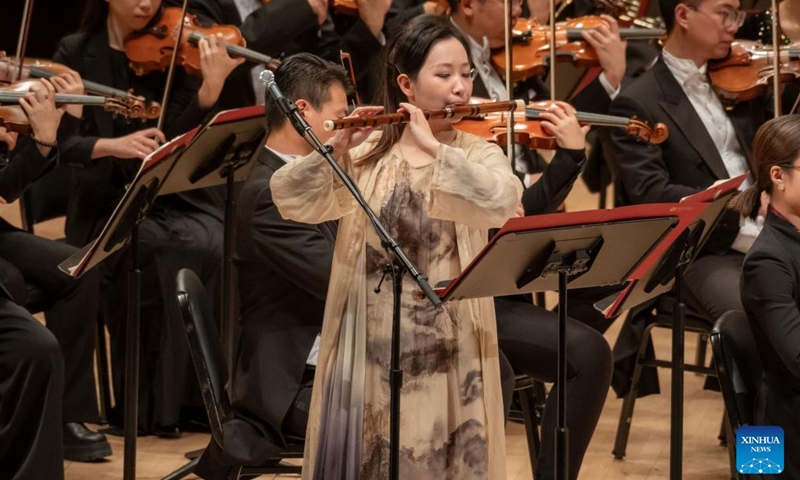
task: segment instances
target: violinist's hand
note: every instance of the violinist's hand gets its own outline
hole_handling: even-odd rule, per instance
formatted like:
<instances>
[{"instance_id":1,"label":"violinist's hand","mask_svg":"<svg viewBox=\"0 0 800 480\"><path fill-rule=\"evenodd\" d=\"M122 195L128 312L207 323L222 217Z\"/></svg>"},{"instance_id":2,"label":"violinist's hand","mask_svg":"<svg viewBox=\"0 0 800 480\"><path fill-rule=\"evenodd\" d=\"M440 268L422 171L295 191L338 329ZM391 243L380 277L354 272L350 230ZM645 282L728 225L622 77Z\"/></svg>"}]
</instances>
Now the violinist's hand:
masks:
<instances>
[{"instance_id":1,"label":"violinist's hand","mask_svg":"<svg viewBox=\"0 0 800 480\"><path fill-rule=\"evenodd\" d=\"M7 147L9 151L13 151L16 145L18 134L15 132L8 132L5 127L0 127L0 142L6 143Z\"/></svg>"},{"instance_id":2,"label":"violinist's hand","mask_svg":"<svg viewBox=\"0 0 800 480\"><path fill-rule=\"evenodd\" d=\"M203 82L198 92L198 99L201 108L211 108L217 101L228 76L236 67L244 62L243 58L231 59L226 50L225 41L220 33L218 35L199 40L198 46L200 50L201 69L203 76Z\"/></svg>"},{"instance_id":3,"label":"violinist's hand","mask_svg":"<svg viewBox=\"0 0 800 480\"><path fill-rule=\"evenodd\" d=\"M405 111L410 115L410 119L406 127L406 132L410 135L409 139L416 143L419 148L426 153L435 158L437 152L440 144L433 134L429 124L422 110L409 103L401 102L399 112Z\"/></svg>"},{"instance_id":4,"label":"violinist's hand","mask_svg":"<svg viewBox=\"0 0 800 480\"><path fill-rule=\"evenodd\" d=\"M344 153L357 146L367 139L374 129L373 127L366 127L362 128L349 128L336 130L334 135L325 143L333 148L333 156L337 159L341 159ZM368 118L376 115L383 111L383 106L363 106L355 109L347 118L355 117Z\"/></svg>"},{"instance_id":5,"label":"violinist's hand","mask_svg":"<svg viewBox=\"0 0 800 480\"><path fill-rule=\"evenodd\" d=\"M327 17L328 13L328 0L307 0L313 12L317 15L318 25L322 25L325 21Z\"/></svg>"},{"instance_id":6,"label":"violinist's hand","mask_svg":"<svg viewBox=\"0 0 800 480\"><path fill-rule=\"evenodd\" d=\"M369 29L372 34L376 39L380 38L386 15L393 0L357 0L359 16Z\"/></svg>"},{"instance_id":7,"label":"violinist's hand","mask_svg":"<svg viewBox=\"0 0 800 480\"><path fill-rule=\"evenodd\" d=\"M540 114L542 128L555 137L557 143L560 148L577 150L585 148L585 137L589 130L588 126L581 127L575 116L575 109L570 105L564 102L556 101L544 112Z\"/></svg>"},{"instance_id":8,"label":"violinist's hand","mask_svg":"<svg viewBox=\"0 0 800 480\"><path fill-rule=\"evenodd\" d=\"M441 15L445 14L448 8L446 0L445 2L434 0L428 0L423 3L423 10L425 14Z\"/></svg>"},{"instance_id":9,"label":"violinist's hand","mask_svg":"<svg viewBox=\"0 0 800 480\"><path fill-rule=\"evenodd\" d=\"M160 145L166 141L164 134L156 128L147 128L122 137L110 139L104 138L98 140L92 153L92 158L98 158L110 156L122 159L134 158L143 160L148 155L157 149Z\"/></svg>"},{"instance_id":10,"label":"violinist's hand","mask_svg":"<svg viewBox=\"0 0 800 480\"><path fill-rule=\"evenodd\" d=\"M55 87L57 93L76 95L84 95L84 88L82 80L78 73L70 70L69 72L65 72L57 76L54 76L49 79ZM68 104L65 107L67 113L77 118L81 118L82 116L83 106L78 104Z\"/></svg>"},{"instance_id":11,"label":"violinist's hand","mask_svg":"<svg viewBox=\"0 0 800 480\"><path fill-rule=\"evenodd\" d=\"M596 28L582 30L582 38L596 50L599 63L607 80L614 89L619 87L624 76L626 67L626 50L627 42L621 39L619 32L619 27L616 19L607 15L601 15L601 18L609 24L610 28L603 26Z\"/></svg>"},{"instance_id":12,"label":"violinist's hand","mask_svg":"<svg viewBox=\"0 0 800 480\"><path fill-rule=\"evenodd\" d=\"M27 116L35 138L41 142L52 143L56 142L58 127L64 111L56 107L55 98L55 87L47 79L40 79L39 83L32 85L29 93L20 99L20 105ZM51 152L51 147L46 147L37 143L37 147L42 155L46 157Z\"/></svg>"}]
</instances>

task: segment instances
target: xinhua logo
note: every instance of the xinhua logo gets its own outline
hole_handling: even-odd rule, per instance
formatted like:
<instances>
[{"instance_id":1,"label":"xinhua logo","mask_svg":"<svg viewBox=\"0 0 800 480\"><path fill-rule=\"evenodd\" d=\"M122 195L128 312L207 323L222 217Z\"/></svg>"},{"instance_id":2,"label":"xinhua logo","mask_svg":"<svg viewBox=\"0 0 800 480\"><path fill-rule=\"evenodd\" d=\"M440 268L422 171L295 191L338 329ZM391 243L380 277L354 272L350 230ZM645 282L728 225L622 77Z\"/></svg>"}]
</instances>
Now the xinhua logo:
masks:
<instances>
[{"instance_id":1,"label":"xinhua logo","mask_svg":"<svg viewBox=\"0 0 800 480\"><path fill-rule=\"evenodd\" d=\"M784 464L784 432L781 427L771 426L746 426L738 428L736 435L737 439L736 459L739 472L743 474L779 474L783 472Z\"/></svg>"}]
</instances>

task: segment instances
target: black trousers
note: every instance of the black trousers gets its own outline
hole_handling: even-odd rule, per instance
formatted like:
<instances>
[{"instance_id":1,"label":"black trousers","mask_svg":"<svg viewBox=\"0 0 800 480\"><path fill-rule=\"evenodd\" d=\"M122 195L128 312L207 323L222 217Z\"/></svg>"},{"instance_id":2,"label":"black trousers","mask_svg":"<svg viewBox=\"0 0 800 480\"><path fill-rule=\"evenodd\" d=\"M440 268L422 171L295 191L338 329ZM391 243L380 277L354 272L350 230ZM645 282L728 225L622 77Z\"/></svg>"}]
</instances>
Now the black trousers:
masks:
<instances>
[{"instance_id":1,"label":"black trousers","mask_svg":"<svg viewBox=\"0 0 800 480\"><path fill-rule=\"evenodd\" d=\"M5 261L18 270L25 282L35 284L45 292L48 300L45 315L47 327L58 341L64 356L64 377L63 422L99 422L93 365L93 356L98 315L98 272L91 271L77 280L60 271L57 266L78 250L69 245L40 237L26 232L13 230L0 232L0 253ZM15 297L26 290L24 286L11 285L9 289ZM15 298L20 305L25 305L25 298Z\"/></svg>"},{"instance_id":2,"label":"black trousers","mask_svg":"<svg viewBox=\"0 0 800 480\"><path fill-rule=\"evenodd\" d=\"M23 308L2 296L0 302L0 480L63 479L62 420L62 397L64 366L60 347L53 335Z\"/></svg>"},{"instance_id":3,"label":"black trousers","mask_svg":"<svg viewBox=\"0 0 800 480\"><path fill-rule=\"evenodd\" d=\"M577 478L585 452L588 447L603 408L611 380L612 360L610 348L603 336L595 330L570 318L567 327L567 426L569 430L569 474L572 479ZM558 319L557 314L538 307L529 302L503 297L495 299L499 345L501 352L501 375L504 403L507 413L513 391L515 372L527 375L544 382L555 382L557 377ZM554 433L557 417L557 399L554 389L547 399L542 426L542 449L535 474L536 480L549 480L554 478Z\"/></svg>"},{"instance_id":4,"label":"black trousers","mask_svg":"<svg viewBox=\"0 0 800 480\"><path fill-rule=\"evenodd\" d=\"M186 406L201 406L202 402L190 356L187 337L176 299L176 273L182 268L190 268L201 278L210 298L216 299L218 281L222 266L223 224L213 216L197 211L183 211L157 206L139 226L138 264L141 270L141 302L140 306L141 338L139 399L139 431L149 433L159 426L175 426L180 424L181 409ZM104 309L111 339L114 393L117 401L111 420L121 426L124 407L124 382L127 312L127 282L130 265L129 249L120 252L104 262L101 284L104 300Z\"/></svg>"}]
</instances>

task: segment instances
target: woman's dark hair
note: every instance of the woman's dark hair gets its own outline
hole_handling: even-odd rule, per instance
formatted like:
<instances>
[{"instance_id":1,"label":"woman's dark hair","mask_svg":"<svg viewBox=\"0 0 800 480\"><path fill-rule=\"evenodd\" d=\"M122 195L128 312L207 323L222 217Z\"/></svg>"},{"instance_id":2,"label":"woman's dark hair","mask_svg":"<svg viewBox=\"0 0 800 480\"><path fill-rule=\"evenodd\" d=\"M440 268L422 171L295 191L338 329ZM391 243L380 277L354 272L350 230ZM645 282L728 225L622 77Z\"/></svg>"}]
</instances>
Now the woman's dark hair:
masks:
<instances>
[{"instance_id":1,"label":"woman's dark hair","mask_svg":"<svg viewBox=\"0 0 800 480\"><path fill-rule=\"evenodd\" d=\"M756 218L760 205L760 199L762 190L771 195L773 186L770 175L770 171L773 166L778 166L783 168L790 167L800 154L800 115L785 115L771 120L762 125L756 133L753 143L753 170L755 174L754 184L732 200L730 207L744 216Z\"/></svg>"},{"instance_id":2,"label":"woman's dark hair","mask_svg":"<svg viewBox=\"0 0 800 480\"><path fill-rule=\"evenodd\" d=\"M285 97L294 100L302 99L307 100L317 111L330 100L330 86L334 84L340 84L348 94L353 92L352 83L343 67L327 61L310 53L299 53L286 58L275 71L275 82ZM268 131L278 128L288 120L268 92L265 99L265 111Z\"/></svg>"},{"instance_id":3,"label":"woman's dark hair","mask_svg":"<svg viewBox=\"0 0 800 480\"><path fill-rule=\"evenodd\" d=\"M106 26L109 9L108 2L104 0L89 0L86 4L80 26L80 31L85 32L95 32L100 30Z\"/></svg>"},{"instance_id":4,"label":"woman's dark hair","mask_svg":"<svg viewBox=\"0 0 800 480\"><path fill-rule=\"evenodd\" d=\"M381 80L373 104L384 106L386 113L393 113L398 109L400 102L406 102L407 98L400 88L396 79L401 74L406 74L410 79L415 80L433 46L440 41L455 38L464 46L470 63L472 64L471 52L467 39L449 19L435 15L420 15L398 30L389 40L384 50L384 58L382 64ZM364 163L378 160L399 140L405 128L403 123L383 126L383 133L375 147L362 159Z\"/></svg>"}]
</instances>

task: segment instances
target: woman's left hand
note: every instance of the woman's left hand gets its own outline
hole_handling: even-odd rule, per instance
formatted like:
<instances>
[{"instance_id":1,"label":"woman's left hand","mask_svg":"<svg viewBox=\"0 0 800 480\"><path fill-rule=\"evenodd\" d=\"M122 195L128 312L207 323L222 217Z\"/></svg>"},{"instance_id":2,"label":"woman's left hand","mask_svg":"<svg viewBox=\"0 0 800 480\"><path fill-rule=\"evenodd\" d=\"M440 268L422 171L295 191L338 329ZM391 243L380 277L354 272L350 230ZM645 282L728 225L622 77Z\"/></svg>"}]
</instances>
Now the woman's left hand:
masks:
<instances>
[{"instance_id":1,"label":"woman's left hand","mask_svg":"<svg viewBox=\"0 0 800 480\"><path fill-rule=\"evenodd\" d=\"M203 76L203 82L198 92L199 105L203 108L210 108L216 103L223 88L226 80L230 73L238 66L244 62L244 58L231 58L226 49L226 43L222 35L218 35L200 39L198 46L200 50L201 69Z\"/></svg>"},{"instance_id":2,"label":"woman's left hand","mask_svg":"<svg viewBox=\"0 0 800 480\"><path fill-rule=\"evenodd\" d=\"M0 143L5 143L9 151L13 151L16 145L18 134L15 132L8 132L5 127L0 127Z\"/></svg>"},{"instance_id":3,"label":"woman's left hand","mask_svg":"<svg viewBox=\"0 0 800 480\"><path fill-rule=\"evenodd\" d=\"M84 86L80 75L74 71L68 71L56 76L54 76L49 79L54 86L57 93L76 95L84 95ZM69 104L65 107L67 113L77 118L81 118L82 116L83 106L79 104Z\"/></svg>"},{"instance_id":4,"label":"woman's left hand","mask_svg":"<svg viewBox=\"0 0 800 480\"><path fill-rule=\"evenodd\" d=\"M431 157L435 157L439 147L440 143L434 136L423 111L410 103L400 102L398 112L408 112L410 119L405 129L410 135L409 139L416 143L419 148L430 155Z\"/></svg>"},{"instance_id":5,"label":"woman's left hand","mask_svg":"<svg viewBox=\"0 0 800 480\"><path fill-rule=\"evenodd\" d=\"M32 130L37 139L43 142L52 143L56 141L57 132L60 121L63 114L63 110L56 107L55 98L55 88L47 79L40 79L40 83L31 86L30 92L19 100L20 105L28 117Z\"/></svg>"},{"instance_id":6,"label":"woman's left hand","mask_svg":"<svg viewBox=\"0 0 800 480\"><path fill-rule=\"evenodd\" d=\"M557 144L560 148L579 150L585 148L585 137L589 130L589 126L581 127L577 120L574 107L562 101L555 101L546 111L540 114L542 128L555 137Z\"/></svg>"}]
</instances>

